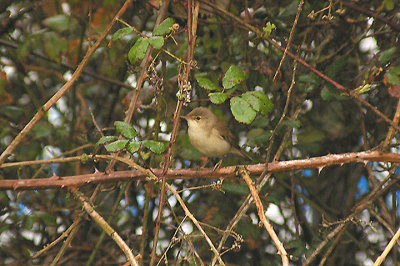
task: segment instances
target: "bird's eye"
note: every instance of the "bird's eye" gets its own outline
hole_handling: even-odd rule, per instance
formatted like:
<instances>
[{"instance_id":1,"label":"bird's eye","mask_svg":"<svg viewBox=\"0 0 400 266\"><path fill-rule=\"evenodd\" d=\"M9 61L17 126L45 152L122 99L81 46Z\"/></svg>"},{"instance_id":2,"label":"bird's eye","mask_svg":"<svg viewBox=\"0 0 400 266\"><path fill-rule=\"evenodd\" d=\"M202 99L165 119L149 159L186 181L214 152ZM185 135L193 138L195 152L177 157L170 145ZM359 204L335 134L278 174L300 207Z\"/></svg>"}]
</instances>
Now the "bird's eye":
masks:
<instances>
[{"instance_id":1,"label":"bird's eye","mask_svg":"<svg viewBox=\"0 0 400 266\"><path fill-rule=\"evenodd\" d=\"M198 120L202 119L198 116L194 119Z\"/></svg>"}]
</instances>

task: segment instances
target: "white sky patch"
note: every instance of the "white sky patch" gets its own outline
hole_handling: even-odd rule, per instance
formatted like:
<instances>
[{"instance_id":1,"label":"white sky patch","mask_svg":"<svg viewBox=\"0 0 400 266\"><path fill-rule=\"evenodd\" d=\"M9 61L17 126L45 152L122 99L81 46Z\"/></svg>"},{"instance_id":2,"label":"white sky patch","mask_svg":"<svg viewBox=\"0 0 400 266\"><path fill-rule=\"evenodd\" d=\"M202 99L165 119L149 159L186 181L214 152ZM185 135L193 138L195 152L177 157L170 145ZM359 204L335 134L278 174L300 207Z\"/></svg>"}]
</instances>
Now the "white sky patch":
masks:
<instances>
[{"instance_id":1,"label":"white sky patch","mask_svg":"<svg viewBox=\"0 0 400 266\"><path fill-rule=\"evenodd\" d=\"M53 125L57 127L57 126L61 126L63 122L62 116L59 111L66 113L68 109L66 102L64 97L63 97L57 101L56 105L58 109L58 111L56 108L52 107L48 112L48 121Z\"/></svg>"},{"instance_id":2,"label":"white sky patch","mask_svg":"<svg viewBox=\"0 0 400 266\"><path fill-rule=\"evenodd\" d=\"M66 229L67 228L63 225L59 226L57 229L57 233L59 234L63 233Z\"/></svg>"},{"instance_id":3,"label":"white sky patch","mask_svg":"<svg viewBox=\"0 0 400 266\"><path fill-rule=\"evenodd\" d=\"M127 79L127 81L132 87L136 87L137 83L136 80L136 76L132 74L133 75L129 75Z\"/></svg>"},{"instance_id":4,"label":"white sky patch","mask_svg":"<svg viewBox=\"0 0 400 266\"><path fill-rule=\"evenodd\" d=\"M72 76L71 71L66 71L68 72L65 72L63 76L65 80L69 81L70 80Z\"/></svg>"},{"instance_id":5,"label":"white sky patch","mask_svg":"<svg viewBox=\"0 0 400 266\"><path fill-rule=\"evenodd\" d=\"M145 198L144 195L143 195L139 194L141 195L137 195L136 199L138 203L139 208L143 208L145 202Z\"/></svg>"},{"instance_id":6,"label":"white sky patch","mask_svg":"<svg viewBox=\"0 0 400 266\"><path fill-rule=\"evenodd\" d=\"M4 66L3 69L4 72L6 72L7 76L10 76L15 73L15 68L11 66Z\"/></svg>"},{"instance_id":7,"label":"white sky patch","mask_svg":"<svg viewBox=\"0 0 400 266\"><path fill-rule=\"evenodd\" d=\"M57 127L62 125L61 116L59 112L53 107L49 109L48 114L48 121L53 125Z\"/></svg>"},{"instance_id":8,"label":"white sky patch","mask_svg":"<svg viewBox=\"0 0 400 266\"><path fill-rule=\"evenodd\" d=\"M189 234L193 232L193 226L191 222L187 221L183 223L181 227L183 231L187 234Z\"/></svg>"},{"instance_id":9,"label":"white sky patch","mask_svg":"<svg viewBox=\"0 0 400 266\"><path fill-rule=\"evenodd\" d=\"M68 3L62 3L61 6L62 9L65 14L70 15L71 15L71 12L70 7Z\"/></svg>"},{"instance_id":10,"label":"white sky patch","mask_svg":"<svg viewBox=\"0 0 400 266\"><path fill-rule=\"evenodd\" d=\"M284 223L284 218L280 212L280 211L277 205L271 203L268 208L266 212L265 213L266 217L270 220L280 225L283 225Z\"/></svg>"},{"instance_id":11,"label":"white sky patch","mask_svg":"<svg viewBox=\"0 0 400 266\"><path fill-rule=\"evenodd\" d=\"M66 102L65 97L63 97L59 99L56 104L57 106L60 110L60 111L65 112L67 112L68 108Z\"/></svg>"},{"instance_id":12,"label":"white sky patch","mask_svg":"<svg viewBox=\"0 0 400 266\"><path fill-rule=\"evenodd\" d=\"M60 155L61 154L61 150L59 148L51 146L47 146L43 149L42 158L43 159L50 159Z\"/></svg>"},{"instance_id":13,"label":"white sky patch","mask_svg":"<svg viewBox=\"0 0 400 266\"><path fill-rule=\"evenodd\" d=\"M167 130L167 124L165 122L161 121L160 124L161 131L164 132Z\"/></svg>"},{"instance_id":14,"label":"white sky patch","mask_svg":"<svg viewBox=\"0 0 400 266\"><path fill-rule=\"evenodd\" d=\"M176 205L177 201L175 197L173 196L172 196L168 198L168 201L172 208L173 207Z\"/></svg>"},{"instance_id":15,"label":"white sky patch","mask_svg":"<svg viewBox=\"0 0 400 266\"><path fill-rule=\"evenodd\" d=\"M21 235L25 237L25 238L33 241L35 245L39 245L41 238L42 238L41 235L28 230L22 230L21 233Z\"/></svg>"},{"instance_id":16,"label":"white sky patch","mask_svg":"<svg viewBox=\"0 0 400 266\"><path fill-rule=\"evenodd\" d=\"M367 255L363 252L357 252L356 255L356 260L360 261L361 263L361 265L367 266L371 266L373 265L373 261L367 257Z\"/></svg>"},{"instance_id":17,"label":"white sky patch","mask_svg":"<svg viewBox=\"0 0 400 266\"><path fill-rule=\"evenodd\" d=\"M251 213L249 216L252 222L252 224L257 224L258 223L258 219L255 213Z\"/></svg>"},{"instance_id":18,"label":"white sky patch","mask_svg":"<svg viewBox=\"0 0 400 266\"><path fill-rule=\"evenodd\" d=\"M374 53L378 52L377 46L377 42L374 37L369 37L360 41L359 47L362 52L367 52Z\"/></svg>"}]
</instances>

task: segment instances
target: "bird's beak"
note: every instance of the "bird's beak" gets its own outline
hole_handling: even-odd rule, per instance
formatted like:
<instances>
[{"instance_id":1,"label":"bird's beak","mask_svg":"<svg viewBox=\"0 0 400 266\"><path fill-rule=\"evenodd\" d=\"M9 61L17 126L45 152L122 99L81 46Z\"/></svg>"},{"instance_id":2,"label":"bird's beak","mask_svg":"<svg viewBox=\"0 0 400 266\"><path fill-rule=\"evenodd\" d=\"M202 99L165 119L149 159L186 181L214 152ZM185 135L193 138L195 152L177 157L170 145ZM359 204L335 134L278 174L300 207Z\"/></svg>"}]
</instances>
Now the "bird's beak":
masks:
<instances>
[{"instance_id":1,"label":"bird's beak","mask_svg":"<svg viewBox=\"0 0 400 266\"><path fill-rule=\"evenodd\" d=\"M180 116L180 118L187 120L188 120L188 117L186 116Z\"/></svg>"}]
</instances>

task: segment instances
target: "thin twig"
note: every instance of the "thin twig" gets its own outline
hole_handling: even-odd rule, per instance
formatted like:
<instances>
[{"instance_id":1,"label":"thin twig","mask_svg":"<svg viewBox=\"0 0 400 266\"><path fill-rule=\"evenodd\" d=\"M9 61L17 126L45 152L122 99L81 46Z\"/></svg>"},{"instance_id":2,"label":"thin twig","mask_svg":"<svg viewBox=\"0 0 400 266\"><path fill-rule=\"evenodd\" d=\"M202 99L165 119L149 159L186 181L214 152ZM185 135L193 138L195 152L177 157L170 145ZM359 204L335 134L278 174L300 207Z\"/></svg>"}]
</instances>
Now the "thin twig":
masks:
<instances>
[{"instance_id":1,"label":"thin twig","mask_svg":"<svg viewBox=\"0 0 400 266\"><path fill-rule=\"evenodd\" d=\"M67 230L64 231L58 238L47 245L41 250L34 254L31 258L32 259L38 258L40 256L53 247L57 244L62 240L68 236L72 230L79 225L80 220L82 216L82 212L78 217ZM69 241L68 242L69 244Z\"/></svg>"},{"instance_id":2,"label":"thin twig","mask_svg":"<svg viewBox=\"0 0 400 266\"><path fill-rule=\"evenodd\" d=\"M399 228L396 233L386 247L382 253L376 260L373 265L376 266L382 265L381 264L388 254L395 244L397 240L400 236L400 228Z\"/></svg>"},{"instance_id":3,"label":"thin twig","mask_svg":"<svg viewBox=\"0 0 400 266\"><path fill-rule=\"evenodd\" d=\"M388 174L386 178L380 182L379 186L375 188L361 201L354 207L350 215L339 224L332 232L327 235L324 239L317 247L314 251L307 259L303 266L309 266L313 260L322 250L329 242L332 239L343 230L346 228L350 221L351 221L360 213L365 209L369 208L373 201L378 197L385 193L390 188L400 180L396 178L389 180L392 176L392 174Z\"/></svg>"},{"instance_id":4,"label":"thin twig","mask_svg":"<svg viewBox=\"0 0 400 266\"><path fill-rule=\"evenodd\" d=\"M85 210L100 227L112 238L125 254L127 260L132 264L130 265L139 266L131 250L127 244L123 240L119 235L104 219L94 208L91 202L82 193L77 190L71 190L72 194L79 200L80 200Z\"/></svg>"},{"instance_id":5,"label":"thin twig","mask_svg":"<svg viewBox=\"0 0 400 266\"><path fill-rule=\"evenodd\" d=\"M400 32L400 25L393 22L385 17L378 14L373 11L366 9L362 7L357 4L357 5L343 1L339 1L341 4L350 8L358 11L359 12L375 18L383 22L388 25L394 30L398 32Z\"/></svg>"},{"instance_id":6,"label":"thin twig","mask_svg":"<svg viewBox=\"0 0 400 266\"><path fill-rule=\"evenodd\" d=\"M290 46L294 31L298 21L300 14L302 10L302 5L304 4L304 0L301 0L298 6L298 8L296 16L293 24L292 27L284 53L281 59L277 69L273 78L273 80L274 82L280 70L282 64L284 60L289 47Z\"/></svg>"},{"instance_id":7,"label":"thin twig","mask_svg":"<svg viewBox=\"0 0 400 266\"><path fill-rule=\"evenodd\" d=\"M239 173L245 181L250 190L250 192L256 205L259 218L262 222L264 226L271 238L275 245L282 260L282 265L286 266L289 265L289 261L287 255L287 253L282 243L279 239L274 230L271 224L270 224L265 216L265 214L263 206L258 194L252 181L247 171L244 166L240 166L242 167L239 167Z\"/></svg>"},{"instance_id":8,"label":"thin twig","mask_svg":"<svg viewBox=\"0 0 400 266\"><path fill-rule=\"evenodd\" d=\"M395 133L395 131L391 126L389 129L386 137L382 144L382 146L384 149L387 148L387 147L392 139ZM397 125L399 124L400 116L400 100L399 98L397 105L396 111L393 119L393 123Z\"/></svg>"},{"instance_id":9,"label":"thin twig","mask_svg":"<svg viewBox=\"0 0 400 266\"><path fill-rule=\"evenodd\" d=\"M82 219L83 215L80 215L78 219L76 219L71 227L72 227L72 230L65 241L64 241L62 246L59 250L56 256L51 263L50 266L54 266L58 264L60 260L63 256L65 252L70 245L73 239L76 235L80 227L80 222Z\"/></svg>"},{"instance_id":10,"label":"thin twig","mask_svg":"<svg viewBox=\"0 0 400 266\"><path fill-rule=\"evenodd\" d=\"M219 253L216 249L212 242L201 226L197 220L189 210L186 206L182 199L175 189L167 183L166 182L166 187L172 192L184 211L186 216L187 216L191 219L193 223L198 229L205 239L206 241L209 245L212 251L217 258L220 264L221 265L225 265Z\"/></svg>"}]
</instances>

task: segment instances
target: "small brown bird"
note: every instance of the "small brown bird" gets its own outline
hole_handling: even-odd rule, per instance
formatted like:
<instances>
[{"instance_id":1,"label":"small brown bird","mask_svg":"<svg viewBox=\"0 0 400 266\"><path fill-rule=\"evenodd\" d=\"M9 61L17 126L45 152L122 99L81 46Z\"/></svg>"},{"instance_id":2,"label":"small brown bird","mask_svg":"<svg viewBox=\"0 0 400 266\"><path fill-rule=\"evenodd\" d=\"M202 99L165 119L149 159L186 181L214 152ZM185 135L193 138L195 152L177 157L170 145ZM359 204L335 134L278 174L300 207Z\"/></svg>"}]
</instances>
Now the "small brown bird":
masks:
<instances>
[{"instance_id":1,"label":"small brown bird","mask_svg":"<svg viewBox=\"0 0 400 266\"><path fill-rule=\"evenodd\" d=\"M201 107L197 107L185 116L181 116L181 118L186 119L188 124L188 135L191 143L199 152L208 157L220 157L229 153L253 160L252 158L239 148L237 144L234 136L229 129L225 121L219 118L207 108Z\"/></svg>"}]
</instances>

